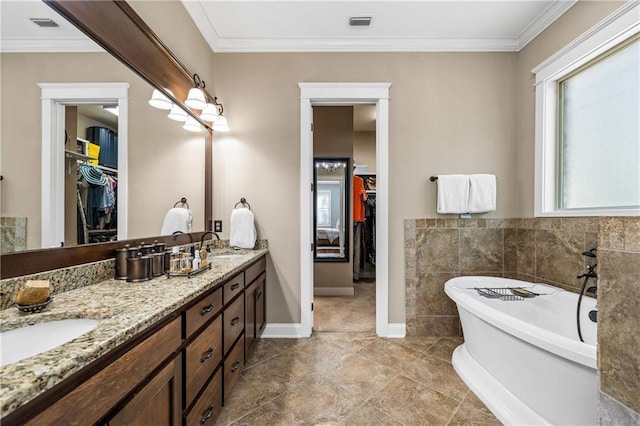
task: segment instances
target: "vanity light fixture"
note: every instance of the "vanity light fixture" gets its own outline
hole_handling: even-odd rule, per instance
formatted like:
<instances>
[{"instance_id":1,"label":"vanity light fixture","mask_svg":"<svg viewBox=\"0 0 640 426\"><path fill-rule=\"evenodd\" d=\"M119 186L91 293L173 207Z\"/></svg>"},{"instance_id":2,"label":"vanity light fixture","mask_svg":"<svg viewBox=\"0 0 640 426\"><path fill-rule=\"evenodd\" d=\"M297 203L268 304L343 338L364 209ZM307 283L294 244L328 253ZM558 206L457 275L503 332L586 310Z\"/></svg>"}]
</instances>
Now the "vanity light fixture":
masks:
<instances>
[{"instance_id":1,"label":"vanity light fixture","mask_svg":"<svg viewBox=\"0 0 640 426\"><path fill-rule=\"evenodd\" d=\"M206 105L206 99L205 94L203 90L205 87L205 82L201 80L198 74L194 74L193 78L195 86L189 90L188 96L184 104L193 109L199 110L203 110Z\"/></svg>"},{"instance_id":2,"label":"vanity light fixture","mask_svg":"<svg viewBox=\"0 0 640 426\"><path fill-rule=\"evenodd\" d=\"M194 117L190 116L188 116L183 126L184 129L189 131L192 132L199 132L203 129L202 128L200 124Z\"/></svg>"},{"instance_id":3,"label":"vanity light fixture","mask_svg":"<svg viewBox=\"0 0 640 426\"><path fill-rule=\"evenodd\" d=\"M171 110L173 106L173 102L166 96L163 93L154 88L152 96L148 103L153 107L163 110ZM173 93L167 89L167 90L173 97Z\"/></svg>"},{"instance_id":4,"label":"vanity light fixture","mask_svg":"<svg viewBox=\"0 0 640 426\"><path fill-rule=\"evenodd\" d=\"M187 112L177 105L174 105L168 115L168 118L175 121L185 122L187 120L188 116Z\"/></svg>"},{"instance_id":5,"label":"vanity light fixture","mask_svg":"<svg viewBox=\"0 0 640 426\"><path fill-rule=\"evenodd\" d=\"M215 122L218 118L220 114L219 110L218 109L217 104L207 103L200 116L201 119L205 121L211 122Z\"/></svg>"},{"instance_id":6,"label":"vanity light fixture","mask_svg":"<svg viewBox=\"0 0 640 426\"><path fill-rule=\"evenodd\" d=\"M218 119L214 122L213 127L212 126L213 131L222 132L229 132L230 130L228 123L225 117L221 115L220 115Z\"/></svg>"}]
</instances>

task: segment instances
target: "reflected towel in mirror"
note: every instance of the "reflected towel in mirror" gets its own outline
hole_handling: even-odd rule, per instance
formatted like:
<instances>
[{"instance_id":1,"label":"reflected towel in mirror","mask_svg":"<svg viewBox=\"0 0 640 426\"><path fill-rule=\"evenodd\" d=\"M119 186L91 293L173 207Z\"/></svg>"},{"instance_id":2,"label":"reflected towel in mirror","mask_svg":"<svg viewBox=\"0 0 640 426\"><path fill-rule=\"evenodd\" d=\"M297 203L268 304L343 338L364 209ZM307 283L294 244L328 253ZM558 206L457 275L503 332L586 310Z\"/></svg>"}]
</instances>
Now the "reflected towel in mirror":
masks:
<instances>
[{"instance_id":1,"label":"reflected towel in mirror","mask_svg":"<svg viewBox=\"0 0 640 426\"><path fill-rule=\"evenodd\" d=\"M171 209L166 213L161 231L161 235L170 235L175 232L190 233L192 229L192 222L193 216L190 209L176 207Z\"/></svg>"}]
</instances>

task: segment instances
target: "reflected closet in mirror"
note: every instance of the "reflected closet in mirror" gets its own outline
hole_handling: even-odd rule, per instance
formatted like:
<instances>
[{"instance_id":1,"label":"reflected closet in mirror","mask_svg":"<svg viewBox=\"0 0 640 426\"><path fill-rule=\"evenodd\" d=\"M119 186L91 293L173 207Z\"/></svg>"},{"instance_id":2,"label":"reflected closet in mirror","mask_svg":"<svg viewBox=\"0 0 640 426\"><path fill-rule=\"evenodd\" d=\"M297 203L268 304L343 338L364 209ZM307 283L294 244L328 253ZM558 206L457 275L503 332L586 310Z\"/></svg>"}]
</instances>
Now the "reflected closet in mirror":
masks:
<instances>
[{"instance_id":1,"label":"reflected closet in mirror","mask_svg":"<svg viewBox=\"0 0 640 426\"><path fill-rule=\"evenodd\" d=\"M314 203L314 258L316 262L349 262L349 226L351 222L349 218L350 172L350 158L314 158L314 188L315 192Z\"/></svg>"}]
</instances>

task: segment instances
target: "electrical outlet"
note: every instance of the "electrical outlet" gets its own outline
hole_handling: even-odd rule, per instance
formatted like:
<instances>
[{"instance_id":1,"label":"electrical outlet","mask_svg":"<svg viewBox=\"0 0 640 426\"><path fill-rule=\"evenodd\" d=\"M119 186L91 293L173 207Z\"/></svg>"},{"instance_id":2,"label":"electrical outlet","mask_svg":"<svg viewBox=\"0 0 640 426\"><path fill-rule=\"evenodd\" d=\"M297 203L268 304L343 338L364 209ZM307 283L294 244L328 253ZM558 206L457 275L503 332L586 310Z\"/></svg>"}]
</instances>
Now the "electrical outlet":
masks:
<instances>
[{"instance_id":1,"label":"electrical outlet","mask_svg":"<svg viewBox=\"0 0 640 426\"><path fill-rule=\"evenodd\" d=\"M214 220L214 232L222 232L222 220Z\"/></svg>"}]
</instances>

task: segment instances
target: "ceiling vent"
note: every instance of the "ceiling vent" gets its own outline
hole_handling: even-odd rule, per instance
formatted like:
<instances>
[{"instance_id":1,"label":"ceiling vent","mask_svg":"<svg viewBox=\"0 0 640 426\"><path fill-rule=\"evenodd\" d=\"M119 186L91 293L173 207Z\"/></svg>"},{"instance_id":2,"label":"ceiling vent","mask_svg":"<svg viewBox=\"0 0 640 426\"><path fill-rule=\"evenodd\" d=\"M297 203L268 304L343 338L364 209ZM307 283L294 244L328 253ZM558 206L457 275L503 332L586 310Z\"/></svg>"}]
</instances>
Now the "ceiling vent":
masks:
<instances>
[{"instance_id":1,"label":"ceiling vent","mask_svg":"<svg viewBox=\"0 0 640 426\"><path fill-rule=\"evenodd\" d=\"M372 18L370 17L350 17L349 20L349 26L356 27L366 27L370 26Z\"/></svg>"},{"instance_id":2,"label":"ceiling vent","mask_svg":"<svg viewBox=\"0 0 640 426\"><path fill-rule=\"evenodd\" d=\"M48 28L59 27L59 26L56 22L51 19L47 18L30 18L30 21L42 28Z\"/></svg>"}]
</instances>

